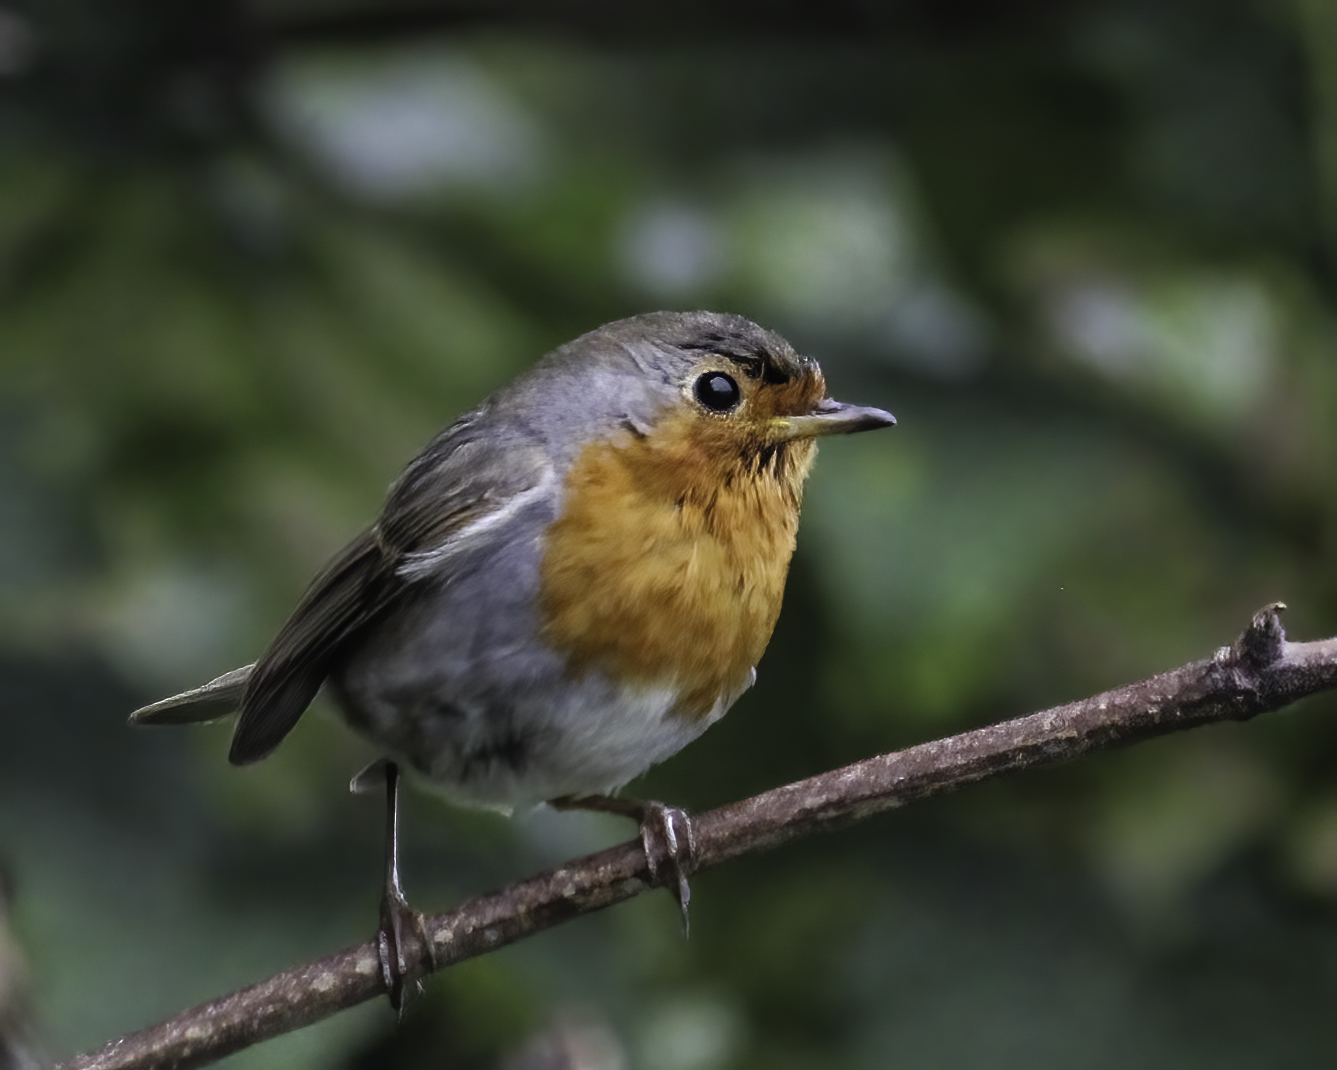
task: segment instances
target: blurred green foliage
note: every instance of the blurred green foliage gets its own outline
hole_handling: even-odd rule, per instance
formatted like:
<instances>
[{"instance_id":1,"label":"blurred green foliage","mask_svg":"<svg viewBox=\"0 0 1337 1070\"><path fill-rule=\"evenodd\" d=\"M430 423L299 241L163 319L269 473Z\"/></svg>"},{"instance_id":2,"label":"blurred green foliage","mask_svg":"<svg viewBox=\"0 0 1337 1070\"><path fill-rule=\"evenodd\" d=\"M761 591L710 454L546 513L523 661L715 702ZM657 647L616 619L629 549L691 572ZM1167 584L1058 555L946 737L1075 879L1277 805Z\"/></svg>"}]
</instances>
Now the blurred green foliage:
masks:
<instances>
[{"instance_id":1,"label":"blurred green foliage","mask_svg":"<svg viewBox=\"0 0 1337 1070\"><path fill-rule=\"evenodd\" d=\"M226 766L226 728L131 734L122 719L136 705L254 658L316 567L374 515L386 484L435 429L552 346L611 318L659 307L739 310L821 358L835 396L896 411L896 431L829 444L814 473L785 611L756 687L723 724L631 790L702 808L869 754L1080 696L1198 657L1232 638L1260 604L1283 599L1298 637L1337 633L1337 24L1322 0L870 5L648 8L327 3L44 0L0 7L0 852L16 881L13 923L28 960L39 1030L56 1054L84 1048L372 931L381 815L343 786L373 751L328 717L309 717L271 760L243 771ZM585 1066L672 1070L827 1067L1312 1066L1337 1051L1337 734L1329 700L999 783L697 877L691 942L682 941L667 897L650 897L436 977L398 1030L384 1006L367 1007L233 1058L233 1066L528 1066L545 1044L585 1050ZM406 881L417 906L433 909L630 833L615 820L541 813L511 821L406 799Z\"/></svg>"}]
</instances>

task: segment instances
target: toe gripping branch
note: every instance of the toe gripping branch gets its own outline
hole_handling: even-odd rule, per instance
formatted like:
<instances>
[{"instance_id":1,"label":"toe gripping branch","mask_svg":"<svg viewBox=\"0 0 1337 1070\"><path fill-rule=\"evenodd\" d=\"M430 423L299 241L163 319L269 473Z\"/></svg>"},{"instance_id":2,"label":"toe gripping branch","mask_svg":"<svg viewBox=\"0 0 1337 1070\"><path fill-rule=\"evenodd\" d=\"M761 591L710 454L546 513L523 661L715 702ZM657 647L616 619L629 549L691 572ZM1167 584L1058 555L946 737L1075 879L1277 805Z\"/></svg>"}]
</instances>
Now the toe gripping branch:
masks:
<instances>
[{"instance_id":1,"label":"toe gripping branch","mask_svg":"<svg viewBox=\"0 0 1337 1070\"><path fill-rule=\"evenodd\" d=\"M640 827L640 835L652 882L665 886L678 902L682 916L684 935L690 936L690 876L697 866L698 858L693 826L689 814L684 810L657 802L647 802L643 804ZM662 859L658 844L657 840L663 842ZM665 877L660 877L661 866L667 871Z\"/></svg>"},{"instance_id":2,"label":"toe gripping branch","mask_svg":"<svg viewBox=\"0 0 1337 1070\"><path fill-rule=\"evenodd\" d=\"M697 867L698 857L691 817L685 810L658 802L619 798L605 795L567 796L550 801L549 805L558 810L587 810L617 814L635 819L639 823L641 840L651 883L666 887L678 903L682 914L684 934L689 935L690 877Z\"/></svg>"},{"instance_id":3,"label":"toe gripping branch","mask_svg":"<svg viewBox=\"0 0 1337 1070\"><path fill-rule=\"evenodd\" d=\"M402 1013L406 984L437 969L434 945L426 930L423 915L409 907L402 889L397 859L399 770L396 763L387 759L379 759L357 774L350 783L350 791L359 794L370 794L383 786L386 796L385 881L380 908L380 928L376 940L382 975L390 1002L397 1014Z\"/></svg>"}]
</instances>

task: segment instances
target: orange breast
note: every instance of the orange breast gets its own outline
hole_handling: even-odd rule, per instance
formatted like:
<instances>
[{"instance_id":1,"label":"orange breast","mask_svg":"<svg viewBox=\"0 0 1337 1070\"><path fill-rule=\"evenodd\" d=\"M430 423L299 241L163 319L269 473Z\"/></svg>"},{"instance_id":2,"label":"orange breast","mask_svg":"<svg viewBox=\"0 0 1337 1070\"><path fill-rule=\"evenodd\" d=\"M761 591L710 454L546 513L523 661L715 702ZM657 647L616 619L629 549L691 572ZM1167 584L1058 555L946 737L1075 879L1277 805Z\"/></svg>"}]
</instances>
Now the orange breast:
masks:
<instances>
[{"instance_id":1,"label":"orange breast","mask_svg":"<svg viewBox=\"0 0 1337 1070\"><path fill-rule=\"evenodd\" d=\"M677 685L685 695L678 711L688 717L705 717L723 695L739 693L766 646L778 615L797 528L802 487L817 447L811 441L793 442L766 452L728 427L682 413L662 420L649 436L592 444L582 452L566 477L564 513L548 530L541 570L541 602L547 640L568 656L575 673L598 668L617 678L653 685Z\"/></svg>"}]
</instances>

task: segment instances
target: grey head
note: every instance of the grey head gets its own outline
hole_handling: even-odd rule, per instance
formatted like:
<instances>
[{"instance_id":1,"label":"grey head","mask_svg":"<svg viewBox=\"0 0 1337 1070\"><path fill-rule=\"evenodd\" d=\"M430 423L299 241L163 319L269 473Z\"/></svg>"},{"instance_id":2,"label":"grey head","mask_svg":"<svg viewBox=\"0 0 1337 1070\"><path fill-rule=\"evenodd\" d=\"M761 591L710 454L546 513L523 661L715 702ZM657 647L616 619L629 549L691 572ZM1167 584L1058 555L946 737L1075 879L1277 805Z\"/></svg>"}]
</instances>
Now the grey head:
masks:
<instances>
[{"instance_id":1,"label":"grey head","mask_svg":"<svg viewBox=\"0 0 1337 1070\"><path fill-rule=\"evenodd\" d=\"M719 355L748 367L753 377L782 383L817 367L812 360L799 355L785 338L737 314L700 311L686 312L659 311L610 322L565 344L548 354L530 371L488 399L479 412L489 422L512 423L543 441L559 471L590 441L621 427L644 434L664 410L680 401L687 377L707 354Z\"/></svg>"}]
</instances>

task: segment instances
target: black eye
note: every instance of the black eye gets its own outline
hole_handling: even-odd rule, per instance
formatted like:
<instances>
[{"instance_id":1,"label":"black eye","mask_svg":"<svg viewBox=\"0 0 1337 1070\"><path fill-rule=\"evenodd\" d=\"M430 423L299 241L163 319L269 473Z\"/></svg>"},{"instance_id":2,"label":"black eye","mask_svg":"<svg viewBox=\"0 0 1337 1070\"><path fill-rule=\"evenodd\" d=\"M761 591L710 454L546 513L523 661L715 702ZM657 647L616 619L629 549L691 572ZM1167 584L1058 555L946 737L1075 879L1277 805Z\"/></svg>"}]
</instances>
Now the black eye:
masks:
<instances>
[{"instance_id":1,"label":"black eye","mask_svg":"<svg viewBox=\"0 0 1337 1070\"><path fill-rule=\"evenodd\" d=\"M695 396L707 408L715 412L726 412L736 407L740 399L739 387L732 377L722 372L708 372L699 377L695 384Z\"/></svg>"}]
</instances>

